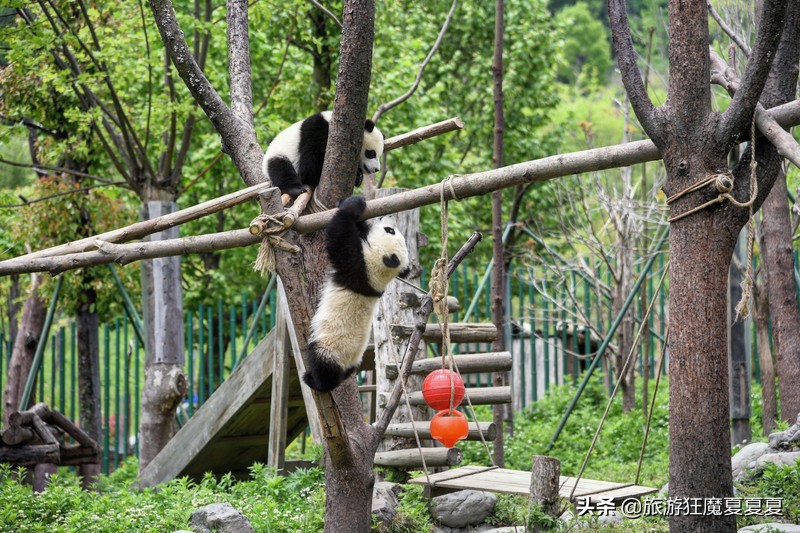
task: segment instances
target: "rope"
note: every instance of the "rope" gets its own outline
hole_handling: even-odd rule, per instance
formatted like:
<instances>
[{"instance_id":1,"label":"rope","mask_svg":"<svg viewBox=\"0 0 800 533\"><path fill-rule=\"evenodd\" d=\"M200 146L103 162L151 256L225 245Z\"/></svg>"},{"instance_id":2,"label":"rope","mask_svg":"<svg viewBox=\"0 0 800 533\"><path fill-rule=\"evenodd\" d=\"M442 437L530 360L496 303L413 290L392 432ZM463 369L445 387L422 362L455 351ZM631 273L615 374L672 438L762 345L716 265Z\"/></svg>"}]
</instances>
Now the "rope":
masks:
<instances>
[{"instance_id":1,"label":"rope","mask_svg":"<svg viewBox=\"0 0 800 533\"><path fill-rule=\"evenodd\" d=\"M275 272L276 266L276 257L274 248L276 248L293 253L299 253L300 249L298 246L291 244L282 238L288 230L283 223L284 213L275 215L267 214L262 214L255 218L251 224L252 229L254 226L263 227L259 233L264 236L261 243L257 257L253 264L253 269L261 274L262 276L269 272Z\"/></svg>"},{"instance_id":2,"label":"rope","mask_svg":"<svg viewBox=\"0 0 800 533\"><path fill-rule=\"evenodd\" d=\"M737 319L740 318L747 318L750 314L750 301L752 297L753 279L753 253L755 230L755 222L753 208L753 204L757 194L757 183L756 174L757 166L755 150L755 115L751 124L751 134L750 149L751 153L750 168L750 192L751 198L747 205L748 209L747 254L747 264L745 274L741 284L742 290L742 295L740 300L735 309Z\"/></svg>"},{"instance_id":3,"label":"rope","mask_svg":"<svg viewBox=\"0 0 800 533\"><path fill-rule=\"evenodd\" d=\"M633 358L633 354L637 346L642 333L647 324L647 320L657 297L662 287L668 268L669 262L662 275L651 299L645 314L642 318L640 326L634 339L629 353L625 361L621 370L619 371L617 380L599 424L586 455L569 497L570 502L572 500L580 480L588 463L589 458L595 446L601 430L609 412L614 399L619 389L620 385L629 365Z\"/></svg>"}]
</instances>

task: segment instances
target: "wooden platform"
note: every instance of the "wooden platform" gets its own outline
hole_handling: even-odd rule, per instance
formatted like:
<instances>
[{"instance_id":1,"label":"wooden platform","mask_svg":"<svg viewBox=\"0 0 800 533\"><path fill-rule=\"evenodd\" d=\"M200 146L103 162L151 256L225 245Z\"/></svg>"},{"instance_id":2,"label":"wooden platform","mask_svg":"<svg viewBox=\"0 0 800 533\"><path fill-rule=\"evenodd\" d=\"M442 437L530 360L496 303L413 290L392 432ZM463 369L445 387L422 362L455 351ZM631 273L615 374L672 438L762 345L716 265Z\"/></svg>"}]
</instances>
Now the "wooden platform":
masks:
<instances>
[{"instance_id":1,"label":"wooden platform","mask_svg":"<svg viewBox=\"0 0 800 533\"><path fill-rule=\"evenodd\" d=\"M531 472L489 467L466 466L430 475L433 486L428 485L425 475L411 479L409 483L426 485L426 494L430 497L465 489L469 489L528 496L531 479ZM581 478L572 498L587 496L596 502L601 498L611 498L616 504L627 498L638 497L657 492L658 488L586 479ZM559 495L564 498L569 498L577 478L561 476Z\"/></svg>"}]
</instances>

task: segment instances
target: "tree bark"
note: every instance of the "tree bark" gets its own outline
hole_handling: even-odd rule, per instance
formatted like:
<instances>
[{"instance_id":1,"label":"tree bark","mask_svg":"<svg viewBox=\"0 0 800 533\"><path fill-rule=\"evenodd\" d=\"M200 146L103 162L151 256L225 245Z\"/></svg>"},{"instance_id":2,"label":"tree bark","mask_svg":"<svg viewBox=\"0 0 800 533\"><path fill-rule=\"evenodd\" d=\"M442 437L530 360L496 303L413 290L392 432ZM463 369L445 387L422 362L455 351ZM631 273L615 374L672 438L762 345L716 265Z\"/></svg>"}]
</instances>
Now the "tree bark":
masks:
<instances>
[{"instance_id":1,"label":"tree bark","mask_svg":"<svg viewBox=\"0 0 800 533\"><path fill-rule=\"evenodd\" d=\"M800 412L800 319L794 274L792 234L785 173L781 169L772 190L763 205L763 223L764 263L766 267L769 308L772 321L780 396L781 418L792 425ZM786 20L779 51L770 77L765 87L762 102L765 107L771 107L794 99L797 87L800 52L800 9L797 2L789 2L786 12Z\"/></svg>"},{"instance_id":2,"label":"tree bark","mask_svg":"<svg viewBox=\"0 0 800 533\"><path fill-rule=\"evenodd\" d=\"M99 334L99 319L95 308L97 299L96 291L92 287L92 276L88 275L88 271L84 271L82 298L81 303L77 311L78 386L79 413L80 427L96 442L102 442L102 429L100 399ZM82 479L82 485L86 488L94 482L100 471L100 464L79 466Z\"/></svg>"},{"instance_id":3,"label":"tree bark","mask_svg":"<svg viewBox=\"0 0 800 533\"><path fill-rule=\"evenodd\" d=\"M759 362L762 396L762 428L764 436L768 435L776 428L778 416L777 401L775 382L775 372L768 328L769 314L769 308L766 283L762 282L757 288L754 297L755 308L754 319L756 329L757 353Z\"/></svg>"},{"instance_id":4,"label":"tree bark","mask_svg":"<svg viewBox=\"0 0 800 533\"><path fill-rule=\"evenodd\" d=\"M728 336L727 340L729 365L731 435L731 447L751 441L752 435L750 424L751 408L751 392L750 387L751 381L748 335L746 319L737 316L735 309L742 297L742 273L733 260L729 268L728 311ZM747 243L745 237L746 232L742 231L737 241L734 254L742 265L747 265L746 251Z\"/></svg>"},{"instance_id":5,"label":"tree bark","mask_svg":"<svg viewBox=\"0 0 800 533\"><path fill-rule=\"evenodd\" d=\"M140 473L174 435L176 409L186 393L187 381L183 371L184 360L182 294L179 257L171 257L142 262L142 289L146 343L145 381L142 392L140 432ZM143 218L152 218L175 211L175 204L171 201L152 200L147 202L143 211ZM178 237L178 228L173 228L151 236L150 240L168 239Z\"/></svg>"},{"instance_id":6,"label":"tree bark","mask_svg":"<svg viewBox=\"0 0 800 533\"><path fill-rule=\"evenodd\" d=\"M503 191L499 190L492 193L493 272L492 273L491 300L492 321L497 331L496 339L492 344L493 351L500 352L505 350L504 326L505 312L505 288L507 281L504 267L503 222L502 210L503 204ZM495 0L495 11L494 56L492 66L493 78L494 118L493 166L500 169L503 165L504 121L503 104L503 49L504 27L504 0ZM504 463L504 436L503 427L506 405L493 405L493 420L498 430L493 445L493 460L495 465L502 467ZM492 377L493 387L505 386L505 372L493 372Z\"/></svg>"},{"instance_id":7,"label":"tree bark","mask_svg":"<svg viewBox=\"0 0 800 533\"><path fill-rule=\"evenodd\" d=\"M8 367L3 410L4 425L8 427L8 417L14 412L27 407L19 405L31 367L36 349L41 336L46 314L45 304L39 293L41 280L40 276L35 276L31 290L23 306L22 317L19 323L19 330L14 344L10 361Z\"/></svg>"}]
</instances>

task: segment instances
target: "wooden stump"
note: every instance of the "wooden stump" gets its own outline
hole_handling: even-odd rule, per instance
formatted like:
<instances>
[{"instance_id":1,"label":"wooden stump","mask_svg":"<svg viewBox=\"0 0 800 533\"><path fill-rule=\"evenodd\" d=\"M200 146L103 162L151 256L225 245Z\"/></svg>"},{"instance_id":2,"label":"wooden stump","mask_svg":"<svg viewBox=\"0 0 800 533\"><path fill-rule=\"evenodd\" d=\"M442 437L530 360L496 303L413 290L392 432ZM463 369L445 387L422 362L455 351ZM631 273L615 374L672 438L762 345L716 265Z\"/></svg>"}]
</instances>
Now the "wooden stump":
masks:
<instances>
[{"instance_id":1,"label":"wooden stump","mask_svg":"<svg viewBox=\"0 0 800 533\"><path fill-rule=\"evenodd\" d=\"M532 459L531 479L530 490L530 503L539 505L544 513L558 519L558 504L560 473L560 461L552 457L535 455ZM544 531L547 529L538 524L534 523L531 530L534 532Z\"/></svg>"}]
</instances>

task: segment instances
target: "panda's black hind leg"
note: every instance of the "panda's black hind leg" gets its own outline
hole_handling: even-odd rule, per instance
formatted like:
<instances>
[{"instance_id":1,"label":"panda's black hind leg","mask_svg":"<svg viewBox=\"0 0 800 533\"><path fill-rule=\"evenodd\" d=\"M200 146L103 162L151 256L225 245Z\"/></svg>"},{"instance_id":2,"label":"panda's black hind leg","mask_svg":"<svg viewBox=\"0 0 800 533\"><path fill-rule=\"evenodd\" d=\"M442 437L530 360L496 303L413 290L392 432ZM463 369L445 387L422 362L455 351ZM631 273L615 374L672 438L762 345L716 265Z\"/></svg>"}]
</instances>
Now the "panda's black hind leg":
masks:
<instances>
[{"instance_id":1,"label":"panda's black hind leg","mask_svg":"<svg viewBox=\"0 0 800 533\"><path fill-rule=\"evenodd\" d=\"M308 190L308 186L303 184L294 167L289 159L285 157L273 157L268 160L267 165L268 175L273 186L278 187L283 194L288 194L295 198Z\"/></svg>"},{"instance_id":2,"label":"panda's black hind leg","mask_svg":"<svg viewBox=\"0 0 800 533\"><path fill-rule=\"evenodd\" d=\"M316 343L311 342L308 348L308 368L303 376L303 381L311 388L321 392L327 392L336 388L355 370L353 369L346 373L342 366L326 358L320 356L317 351Z\"/></svg>"}]
</instances>

